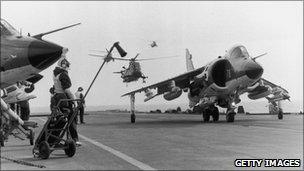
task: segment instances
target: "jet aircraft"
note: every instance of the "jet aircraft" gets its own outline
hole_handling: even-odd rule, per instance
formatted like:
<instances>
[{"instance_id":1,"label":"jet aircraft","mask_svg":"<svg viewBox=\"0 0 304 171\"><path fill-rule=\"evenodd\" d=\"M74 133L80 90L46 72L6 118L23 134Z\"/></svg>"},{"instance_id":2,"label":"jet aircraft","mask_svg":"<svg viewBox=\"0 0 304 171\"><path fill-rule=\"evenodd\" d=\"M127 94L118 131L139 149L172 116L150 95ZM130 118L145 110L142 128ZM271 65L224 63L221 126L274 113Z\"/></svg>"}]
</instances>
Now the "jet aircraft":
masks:
<instances>
[{"instance_id":1,"label":"jet aircraft","mask_svg":"<svg viewBox=\"0 0 304 171\"><path fill-rule=\"evenodd\" d=\"M32 145L32 135L25 133L24 129L20 125L25 125L18 115L10 109L7 103L14 103L23 100L28 100L36 97L28 94L22 90L15 86L17 82L25 81L34 84L40 80L43 76L38 73L55 63L63 54L63 47L54 43L42 39L43 36L65 29L81 24L79 23L32 36L28 35L24 36L20 33L4 19L1 19L0 30L1 28L1 51L0 72L1 106L1 133L0 137L1 145L3 145L4 140L14 129L18 129L29 137ZM18 124L16 124L9 119L16 120Z\"/></svg>"},{"instance_id":2,"label":"jet aircraft","mask_svg":"<svg viewBox=\"0 0 304 171\"><path fill-rule=\"evenodd\" d=\"M145 102L159 95L163 95L163 98L168 101L175 99L181 96L182 92L188 92L189 106L191 108L195 107L201 109L204 121L207 123L212 115L213 121L219 121L219 111L217 106L227 109L226 114L226 118L227 122L234 122L236 104L240 102L240 95L248 92L248 98L254 100L267 97L272 94L284 94L286 98L276 99L272 98L273 102L289 98L288 92L284 89L262 78L263 70L262 66L256 62L257 58L266 54L263 54L256 57L251 57L246 49L243 45L234 45L224 56L220 56L206 65L195 70L192 60L192 55L190 54L188 49L186 49L186 62L187 72L177 76L137 90L127 93L121 96L130 96L131 104L131 123L135 122L134 104L135 98L135 94L144 91L146 96ZM151 91L153 90L156 89L156 92Z\"/></svg>"},{"instance_id":3,"label":"jet aircraft","mask_svg":"<svg viewBox=\"0 0 304 171\"><path fill-rule=\"evenodd\" d=\"M1 19L1 68L0 66L1 74L1 89L8 86L16 83L17 81L30 79L34 80L42 77L38 73L50 66L58 60L61 56L63 47L42 39L43 36L80 24L80 23L72 25L51 31L44 33L39 34L32 36L23 36L14 28L7 22L3 19Z\"/></svg>"}]
</instances>

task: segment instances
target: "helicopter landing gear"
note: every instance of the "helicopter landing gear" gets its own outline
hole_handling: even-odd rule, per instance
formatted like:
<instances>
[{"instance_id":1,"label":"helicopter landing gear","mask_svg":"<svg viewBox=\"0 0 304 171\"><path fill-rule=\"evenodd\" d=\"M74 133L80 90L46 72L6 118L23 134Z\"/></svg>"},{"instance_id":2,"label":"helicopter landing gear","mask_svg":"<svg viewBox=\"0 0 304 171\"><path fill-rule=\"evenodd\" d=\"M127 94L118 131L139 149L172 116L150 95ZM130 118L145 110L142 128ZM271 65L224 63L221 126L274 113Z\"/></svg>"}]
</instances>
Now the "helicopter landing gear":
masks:
<instances>
[{"instance_id":1,"label":"helicopter landing gear","mask_svg":"<svg viewBox=\"0 0 304 171\"><path fill-rule=\"evenodd\" d=\"M130 97L130 103L131 107L130 110L131 116L130 114L131 123L135 123L136 118L135 113L135 94L131 94Z\"/></svg>"}]
</instances>

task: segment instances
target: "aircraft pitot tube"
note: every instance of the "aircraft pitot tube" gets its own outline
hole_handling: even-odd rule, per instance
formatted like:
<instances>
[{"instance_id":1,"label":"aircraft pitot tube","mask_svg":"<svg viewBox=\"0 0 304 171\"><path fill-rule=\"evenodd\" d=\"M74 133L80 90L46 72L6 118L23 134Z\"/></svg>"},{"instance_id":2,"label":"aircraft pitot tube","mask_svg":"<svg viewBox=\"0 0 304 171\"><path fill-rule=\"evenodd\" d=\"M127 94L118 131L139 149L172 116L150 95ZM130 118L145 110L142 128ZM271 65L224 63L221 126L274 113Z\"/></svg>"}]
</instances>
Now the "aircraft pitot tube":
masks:
<instances>
[{"instance_id":1,"label":"aircraft pitot tube","mask_svg":"<svg viewBox=\"0 0 304 171\"><path fill-rule=\"evenodd\" d=\"M1 112L4 112L1 114L6 114L10 116L12 118L18 121L19 124L22 125L24 124L23 120L14 112L10 109L10 107L6 104L2 98L1 99Z\"/></svg>"}]
</instances>

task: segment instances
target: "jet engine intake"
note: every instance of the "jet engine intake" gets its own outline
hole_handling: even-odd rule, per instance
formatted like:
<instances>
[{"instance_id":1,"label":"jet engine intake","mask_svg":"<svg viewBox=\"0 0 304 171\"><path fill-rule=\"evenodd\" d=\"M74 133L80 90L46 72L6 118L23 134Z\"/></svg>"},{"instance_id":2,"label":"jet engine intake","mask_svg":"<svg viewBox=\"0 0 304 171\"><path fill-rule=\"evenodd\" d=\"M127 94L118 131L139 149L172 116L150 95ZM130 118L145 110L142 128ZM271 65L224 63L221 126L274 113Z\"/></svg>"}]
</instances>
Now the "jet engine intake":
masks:
<instances>
[{"instance_id":1,"label":"jet engine intake","mask_svg":"<svg viewBox=\"0 0 304 171\"><path fill-rule=\"evenodd\" d=\"M211 76L212 81L219 87L226 87L226 82L230 80L233 76L233 69L229 61L225 59L221 59L212 64L212 65L209 71L209 76Z\"/></svg>"}]
</instances>

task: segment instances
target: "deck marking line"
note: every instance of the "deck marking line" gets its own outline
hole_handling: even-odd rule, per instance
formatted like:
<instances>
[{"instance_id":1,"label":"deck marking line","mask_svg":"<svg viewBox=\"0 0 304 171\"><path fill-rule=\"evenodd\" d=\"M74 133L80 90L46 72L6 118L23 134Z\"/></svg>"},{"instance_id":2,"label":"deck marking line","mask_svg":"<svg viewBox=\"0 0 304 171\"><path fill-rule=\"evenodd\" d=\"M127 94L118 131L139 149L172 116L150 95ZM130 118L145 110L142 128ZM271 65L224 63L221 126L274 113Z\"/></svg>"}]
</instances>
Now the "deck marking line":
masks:
<instances>
[{"instance_id":1,"label":"deck marking line","mask_svg":"<svg viewBox=\"0 0 304 171\"><path fill-rule=\"evenodd\" d=\"M157 169L153 168L150 166L135 159L123 153L112 148L100 143L96 141L79 134L80 137L93 144L109 152L122 159L139 168L143 170L155 170Z\"/></svg>"},{"instance_id":2,"label":"deck marking line","mask_svg":"<svg viewBox=\"0 0 304 171\"><path fill-rule=\"evenodd\" d=\"M142 170L158 170L148 165L133 158L125 154L110 147L98 142L94 140L84 136L80 134L78 134L78 136L87 141L111 153L120 158L137 167L141 169ZM38 119L45 121L44 119L40 118Z\"/></svg>"}]
</instances>

